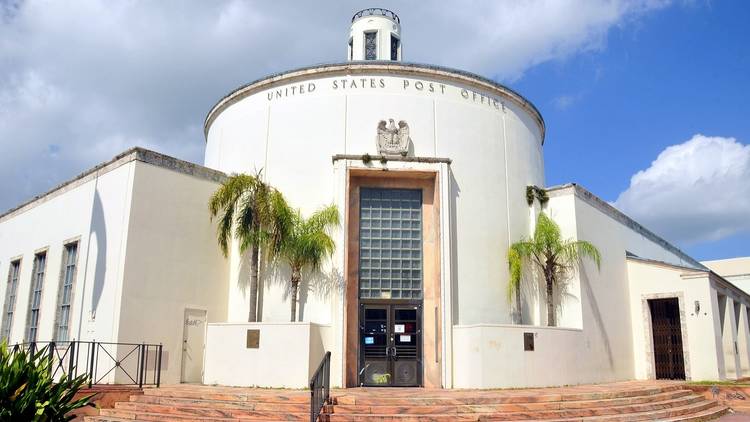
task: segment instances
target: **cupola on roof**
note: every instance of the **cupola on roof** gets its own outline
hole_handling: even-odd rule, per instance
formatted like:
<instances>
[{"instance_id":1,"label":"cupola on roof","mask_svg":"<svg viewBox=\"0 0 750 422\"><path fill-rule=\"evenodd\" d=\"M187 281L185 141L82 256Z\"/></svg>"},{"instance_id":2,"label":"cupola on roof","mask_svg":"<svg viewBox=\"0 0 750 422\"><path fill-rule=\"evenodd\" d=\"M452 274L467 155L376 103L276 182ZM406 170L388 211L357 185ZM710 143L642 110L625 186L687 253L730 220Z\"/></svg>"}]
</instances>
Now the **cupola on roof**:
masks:
<instances>
[{"instance_id":1,"label":"cupola on roof","mask_svg":"<svg viewBox=\"0 0 750 422\"><path fill-rule=\"evenodd\" d=\"M353 14L348 43L348 60L352 61L365 60L402 61L401 25L400 19L396 13L387 9L379 8L368 8Z\"/></svg>"}]
</instances>

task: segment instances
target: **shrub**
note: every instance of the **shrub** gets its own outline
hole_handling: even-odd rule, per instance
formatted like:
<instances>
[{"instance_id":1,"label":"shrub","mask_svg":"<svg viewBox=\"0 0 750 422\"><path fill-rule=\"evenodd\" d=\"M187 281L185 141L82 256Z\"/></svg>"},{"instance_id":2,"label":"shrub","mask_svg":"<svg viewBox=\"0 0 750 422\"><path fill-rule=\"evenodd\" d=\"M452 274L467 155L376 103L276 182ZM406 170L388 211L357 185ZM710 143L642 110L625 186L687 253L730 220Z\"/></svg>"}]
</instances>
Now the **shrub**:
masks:
<instances>
[{"instance_id":1,"label":"shrub","mask_svg":"<svg viewBox=\"0 0 750 422\"><path fill-rule=\"evenodd\" d=\"M33 421L46 422L67 421L76 417L67 414L73 410L89 405L94 406L90 402L93 395L74 400L74 395L88 382L86 374L71 379L67 374L61 376L55 383L50 370L54 366L47 354L47 348L35 353L21 349L10 351L4 340L0 345L0 421Z\"/></svg>"}]
</instances>

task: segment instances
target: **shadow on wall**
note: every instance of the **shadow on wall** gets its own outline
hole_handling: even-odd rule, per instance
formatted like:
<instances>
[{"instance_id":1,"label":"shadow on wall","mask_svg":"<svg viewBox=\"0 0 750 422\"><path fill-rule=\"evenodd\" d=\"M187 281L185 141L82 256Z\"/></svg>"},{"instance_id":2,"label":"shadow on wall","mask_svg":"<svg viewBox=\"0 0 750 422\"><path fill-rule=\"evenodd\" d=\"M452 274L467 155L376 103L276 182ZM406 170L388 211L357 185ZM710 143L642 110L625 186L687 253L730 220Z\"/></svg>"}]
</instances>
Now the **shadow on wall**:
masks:
<instances>
[{"instance_id":1,"label":"shadow on wall","mask_svg":"<svg viewBox=\"0 0 750 422\"><path fill-rule=\"evenodd\" d=\"M583 291L590 306L593 318L594 318L596 326L600 333L609 363L609 367L611 370L614 366L612 351L609 336L605 328L601 313L595 296L591 288L590 281L583 263L579 263L580 286Z\"/></svg>"},{"instance_id":2,"label":"shadow on wall","mask_svg":"<svg viewBox=\"0 0 750 422\"><path fill-rule=\"evenodd\" d=\"M459 317L459 305L458 270L458 258L457 253L458 249L457 238L457 203L461 191L453 172L449 166L448 171L450 182L450 226L449 230L450 248L451 253L450 260L451 269L450 274L451 279L452 315L453 324L460 324Z\"/></svg>"},{"instance_id":3,"label":"shadow on wall","mask_svg":"<svg viewBox=\"0 0 750 422\"><path fill-rule=\"evenodd\" d=\"M89 236L93 236L96 240L96 255L94 281L92 295L91 316L95 317L98 309L104 287L107 267L106 263L107 251L107 234L106 221L100 196L98 190L96 190L94 196L92 208L91 229Z\"/></svg>"},{"instance_id":4,"label":"shadow on wall","mask_svg":"<svg viewBox=\"0 0 750 422\"><path fill-rule=\"evenodd\" d=\"M251 270L251 265L250 258L252 255L252 250L248 249L245 253L240 256L238 272L237 285L244 298L249 298L249 290ZM263 272L261 269L260 273L258 291L258 304L262 303L261 297L262 293L262 282ZM262 311L258 305L257 310L257 314L258 318L257 321L261 321ZM248 321L249 319L249 307L245 307L248 312Z\"/></svg>"},{"instance_id":5,"label":"shadow on wall","mask_svg":"<svg viewBox=\"0 0 750 422\"><path fill-rule=\"evenodd\" d=\"M321 301L327 301L331 299L332 295L339 295L343 293L345 284L343 275L339 268L332 267L327 271L303 272L302 279L300 283L298 294L297 321L304 321L306 306L310 295ZM289 302L291 294L291 272L289 266L279 262L266 265L261 275L262 280L261 285L274 285L280 287L284 293L282 297L288 309L291 305Z\"/></svg>"}]
</instances>

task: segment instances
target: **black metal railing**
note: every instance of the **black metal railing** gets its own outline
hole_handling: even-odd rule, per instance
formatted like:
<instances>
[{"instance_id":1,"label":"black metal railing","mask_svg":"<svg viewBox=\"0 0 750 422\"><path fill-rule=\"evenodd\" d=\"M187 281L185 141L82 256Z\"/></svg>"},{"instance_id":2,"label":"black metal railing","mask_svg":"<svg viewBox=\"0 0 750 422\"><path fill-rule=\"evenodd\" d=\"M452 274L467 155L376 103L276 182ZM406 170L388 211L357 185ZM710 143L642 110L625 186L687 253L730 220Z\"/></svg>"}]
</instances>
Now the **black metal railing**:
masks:
<instances>
[{"instance_id":1,"label":"black metal railing","mask_svg":"<svg viewBox=\"0 0 750 422\"><path fill-rule=\"evenodd\" d=\"M159 387L161 379L162 351L162 344L100 342L92 341L78 341L74 340L65 342L35 342L21 343L13 345L13 351L26 350L33 354L41 352L46 352L44 356L51 361L49 372L53 378L64 375L75 377L82 375L87 375L90 387L103 384L136 385L140 387L147 385L153 385Z\"/></svg>"},{"instance_id":2,"label":"black metal railing","mask_svg":"<svg viewBox=\"0 0 750 422\"><path fill-rule=\"evenodd\" d=\"M311 392L311 405L310 422L317 422L319 416L324 406L330 403L330 368L331 352L329 351L324 356L321 362L312 377L309 384Z\"/></svg>"},{"instance_id":3,"label":"black metal railing","mask_svg":"<svg viewBox=\"0 0 750 422\"><path fill-rule=\"evenodd\" d=\"M400 19L397 14L390 10L382 8L368 8L360 11L354 14L352 18L352 23L356 20L365 16L383 16L387 17L391 19L397 23L400 23Z\"/></svg>"}]
</instances>

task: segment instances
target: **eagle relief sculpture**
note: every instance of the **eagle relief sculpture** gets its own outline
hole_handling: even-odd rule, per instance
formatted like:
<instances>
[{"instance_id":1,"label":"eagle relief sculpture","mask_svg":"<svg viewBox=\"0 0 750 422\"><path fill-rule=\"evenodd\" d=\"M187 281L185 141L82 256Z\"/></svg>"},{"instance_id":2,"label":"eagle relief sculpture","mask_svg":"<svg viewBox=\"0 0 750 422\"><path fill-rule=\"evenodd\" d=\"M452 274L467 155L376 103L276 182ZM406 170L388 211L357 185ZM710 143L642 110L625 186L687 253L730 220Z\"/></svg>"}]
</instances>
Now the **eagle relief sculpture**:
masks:
<instances>
[{"instance_id":1,"label":"eagle relief sculpture","mask_svg":"<svg viewBox=\"0 0 750 422\"><path fill-rule=\"evenodd\" d=\"M388 119L388 125L384 119L380 121L377 128L377 145L379 154L386 155L399 155L406 156L408 152L410 140L409 133L409 127L407 123L402 120L398 122L398 128L393 119Z\"/></svg>"}]
</instances>

